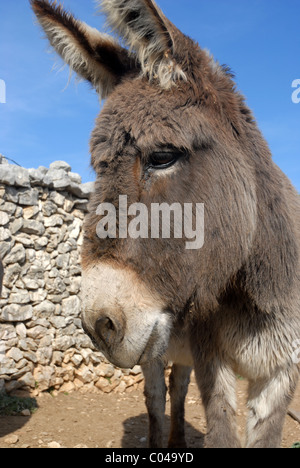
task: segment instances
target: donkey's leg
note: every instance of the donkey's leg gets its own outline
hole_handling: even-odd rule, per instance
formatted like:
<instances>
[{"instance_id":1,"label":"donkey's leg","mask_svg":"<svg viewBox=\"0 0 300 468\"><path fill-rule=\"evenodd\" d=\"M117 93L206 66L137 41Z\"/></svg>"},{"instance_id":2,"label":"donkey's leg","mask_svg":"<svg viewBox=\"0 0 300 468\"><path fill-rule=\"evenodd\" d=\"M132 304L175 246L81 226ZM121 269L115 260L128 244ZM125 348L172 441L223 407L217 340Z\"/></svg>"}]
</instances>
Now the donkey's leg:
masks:
<instances>
[{"instance_id":1,"label":"donkey's leg","mask_svg":"<svg viewBox=\"0 0 300 468\"><path fill-rule=\"evenodd\" d=\"M190 377L192 368L174 364L172 368L172 372L170 376L170 386L169 388L171 400L171 426L168 447L171 448L186 448L185 433L185 410L184 412L185 401L190 381Z\"/></svg>"},{"instance_id":2,"label":"donkey's leg","mask_svg":"<svg viewBox=\"0 0 300 468\"><path fill-rule=\"evenodd\" d=\"M262 380L254 382L250 382L249 389L249 398L248 405L250 412L247 429L247 448L280 448L281 444L283 427L288 407L294 394L299 376L299 372L297 368L293 368L280 373L269 380Z\"/></svg>"},{"instance_id":3,"label":"donkey's leg","mask_svg":"<svg viewBox=\"0 0 300 468\"><path fill-rule=\"evenodd\" d=\"M163 438L165 414L166 396L167 389L166 385L164 372L165 368L163 362L158 360L142 367L145 379L145 388L144 392L146 399L146 405L148 410L149 420L149 437L148 444L150 448L163 448Z\"/></svg>"},{"instance_id":4,"label":"donkey's leg","mask_svg":"<svg viewBox=\"0 0 300 468\"><path fill-rule=\"evenodd\" d=\"M216 359L206 362L195 362L195 371L203 402L206 411L207 425L207 435L205 441L206 448L240 448L241 446L237 433L236 412L236 393L235 389L236 383L236 379L233 371L222 362Z\"/></svg>"}]
</instances>

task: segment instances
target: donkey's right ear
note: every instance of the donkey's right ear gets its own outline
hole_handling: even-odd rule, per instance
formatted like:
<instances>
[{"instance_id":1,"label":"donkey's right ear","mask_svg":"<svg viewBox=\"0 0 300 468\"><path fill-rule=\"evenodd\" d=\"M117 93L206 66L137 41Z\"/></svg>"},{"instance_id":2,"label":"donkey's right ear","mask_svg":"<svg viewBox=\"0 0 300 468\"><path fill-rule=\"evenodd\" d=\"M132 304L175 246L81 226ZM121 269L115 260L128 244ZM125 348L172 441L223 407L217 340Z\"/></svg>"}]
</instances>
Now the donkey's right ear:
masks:
<instances>
[{"instance_id":1,"label":"donkey's right ear","mask_svg":"<svg viewBox=\"0 0 300 468\"><path fill-rule=\"evenodd\" d=\"M106 98L120 81L123 76L135 66L135 62L129 55L127 50L123 48L111 37L105 34L100 33L99 31L76 19L69 13L65 12L61 6L54 2L47 0L30 0L34 12L38 20L45 32L52 46L55 50L71 68L81 77L91 82L102 98Z\"/></svg>"}]
</instances>

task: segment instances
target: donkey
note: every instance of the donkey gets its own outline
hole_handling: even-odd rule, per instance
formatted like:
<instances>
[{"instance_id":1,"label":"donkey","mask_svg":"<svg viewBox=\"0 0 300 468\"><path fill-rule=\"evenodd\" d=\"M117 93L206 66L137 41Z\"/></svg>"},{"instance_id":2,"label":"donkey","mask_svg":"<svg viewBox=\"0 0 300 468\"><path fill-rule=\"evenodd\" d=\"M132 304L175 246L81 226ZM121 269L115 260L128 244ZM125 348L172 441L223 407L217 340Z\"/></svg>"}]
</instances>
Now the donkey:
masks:
<instances>
[{"instance_id":1,"label":"donkey","mask_svg":"<svg viewBox=\"0 0 300 468\"><path fill-rule=\"evenodd\" d=\"M241 446L237 433L235 383L236 372L249 380L249 415L246 444L248 448L280 447L284 419L299 378L299 369L293 361L293 343L300 338L300 293L299 270L300 246L300 209L298 196L288 179L273 162L269 149L243 97L236 89L230 69L220 65L196 43L177 29L165 16L153 0L98 0L111 28L124 40L123 46L115 39L77 20L56 3L45 0L31 0L33 9L52 46L81 78L89 81L105 102L91 137L91 163L98 177L85 222L82 256L83 280L83 326L96 345L114 365L125 369L141 364L145 375L145 392L150 422L150 447L162 447L166 388L163 369L167 360L173 362L170 387L172 416L169 447L186 447L184 431L184 403L191 371L193 366L206 412L207 422L206 448L226 447L237 448ZM140 236L136 239L119 235L99 239L96 226L104 218L97 209L100 204L109 203L119 210L119 195L126 195L130 204L140 202L150 208L153 203L203 203L205 207L205 241L202 249L186 250L186 238L151 239Z\"/></svg>"}]
</instances>

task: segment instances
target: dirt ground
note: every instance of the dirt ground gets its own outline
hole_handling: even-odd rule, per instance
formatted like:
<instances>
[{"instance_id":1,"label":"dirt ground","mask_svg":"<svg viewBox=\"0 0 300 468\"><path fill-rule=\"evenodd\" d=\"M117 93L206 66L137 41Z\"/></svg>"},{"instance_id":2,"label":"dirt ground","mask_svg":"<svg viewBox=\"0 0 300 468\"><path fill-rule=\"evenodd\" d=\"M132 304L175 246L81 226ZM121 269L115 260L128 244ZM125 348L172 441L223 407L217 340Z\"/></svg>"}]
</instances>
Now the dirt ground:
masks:
<instances>
[{"instance_id":1,"label":"dirt ground","mask_svg":"<svg viewBox=\"0 0 300 468\"><path fill-rule=\"evenodd\" d=\"M48 448L48 444L64 448L147 448L147 417L142 389L131 393L121 395L113 394L108 395L72 393L68 395L60 394L56 398L47 393L42 397L37 398L38 409L30 416L0 416L0 448ZM192 379L186 403L186 428L188 448L202 448L206 429L204 411L194 379ZM300 441L300 424L287 415L284 429L283 448L289 448ZM245 404L247 392L247 382L238 380L238 424L241 437L243 437L247 412ZM300 411L300 385L292 406L294 410ZM167 405L166 430L166 441L167 443L170 409L170 401ZM16 436L13 441L8 442L12 435Z\"/></svg>"}]
</instances>

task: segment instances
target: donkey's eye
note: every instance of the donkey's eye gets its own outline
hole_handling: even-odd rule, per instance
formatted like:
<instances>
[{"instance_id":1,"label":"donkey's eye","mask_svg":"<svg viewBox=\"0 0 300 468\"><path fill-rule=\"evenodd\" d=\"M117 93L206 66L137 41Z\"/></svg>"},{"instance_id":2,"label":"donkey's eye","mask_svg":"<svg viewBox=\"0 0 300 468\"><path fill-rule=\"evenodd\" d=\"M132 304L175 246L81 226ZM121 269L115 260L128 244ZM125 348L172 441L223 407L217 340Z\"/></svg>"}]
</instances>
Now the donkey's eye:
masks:
<instances>
[{"instance_id":1,"label":"donkey's eye","mask_svg":"<svg viewBox=\"0 0 300 468\"><path fill-rule=\"evenodd\" d=\"M182 155L182 153L176 152L156 152L151 155L150 160L150 167L156 169L164 169L170 167L175 164Z\"/></svg>"}]
</instances>

